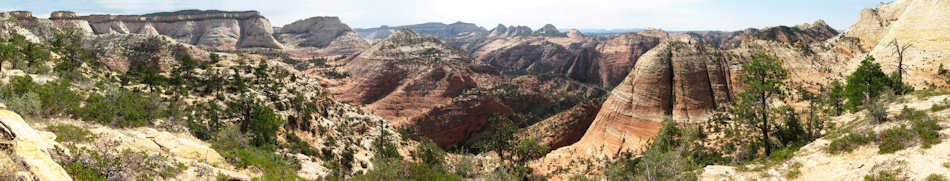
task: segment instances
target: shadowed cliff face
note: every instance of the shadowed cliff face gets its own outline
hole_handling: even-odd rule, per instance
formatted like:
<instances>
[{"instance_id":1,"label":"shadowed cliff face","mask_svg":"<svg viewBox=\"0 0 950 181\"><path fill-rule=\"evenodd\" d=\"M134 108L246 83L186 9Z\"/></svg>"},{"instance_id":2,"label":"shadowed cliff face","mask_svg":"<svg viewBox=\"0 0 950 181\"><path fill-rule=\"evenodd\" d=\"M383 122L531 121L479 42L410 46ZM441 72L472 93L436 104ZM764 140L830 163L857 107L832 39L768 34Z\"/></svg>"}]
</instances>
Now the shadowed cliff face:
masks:
<instances>
[{"instance_id":1,"label":"shadowed cliff face","mask_svg":"<svg viewBox=\"0 0 950 181\"><path fill-rule=\"evenodd\" d=\"M156 13L144 15L100 15L78 16L71 12L60 12L51 13L50 20L57 22L67 22L75 25L81 29L90 30L92 34L158 34L168 36L178 41L210 49L263 48L281 48L280 44L273 38L273 30L268 20L255 11L239 12L207 11L185 11L162 13Z\"/></svg>"}]
</instances>

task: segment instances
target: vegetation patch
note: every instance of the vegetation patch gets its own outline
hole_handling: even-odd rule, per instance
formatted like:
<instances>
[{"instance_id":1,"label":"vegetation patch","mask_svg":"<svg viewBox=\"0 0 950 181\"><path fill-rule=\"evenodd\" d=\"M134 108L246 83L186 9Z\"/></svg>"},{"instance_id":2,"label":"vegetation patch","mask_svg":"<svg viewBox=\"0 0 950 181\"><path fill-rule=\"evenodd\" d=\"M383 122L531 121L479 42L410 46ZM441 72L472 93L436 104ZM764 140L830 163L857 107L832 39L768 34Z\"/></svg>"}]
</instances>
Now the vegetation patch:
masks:
<instances>
[{"instance_id":1,"label":"vegetation patch","mask_svg":"<svg viewBox=\"0 0 950 181\"><path fill-rule=\"evenodd\" d=\"M927 181L946 181L948 180L945 176L938 174L930 174L924 179Z\"/></svg>"},{"instance_id":2,"label":"vegetation patch","mask_svg":"<svg viewBox=\"0 0 950 181\"><path fill-rule=\"evenodd\" d=\"M902 170L897 169L895 170L890 170L880 171L876 173L864 176L864 180L867 181L893 181L904 180L899 177L902 171Z\"/></svg>"},{"instance_id":3,"label":"vegetation patch","mask_svg":"<svg viewBox=\"0 0 950 181\"><path fill-rule=\"evenodd\" d=\"M212 147L225 158L228 162L237 167L242 169L251 167L255 167L261 170L263 174L260 179L263 180L297 180L296 172L300 167L294 158L286 157L277 154L272 150L266 148L251 146L250 141L246 136L235 128L229 128L220 132L213 143Z\"/></svg>"},{"instance_id":4,"label":"vegetation patch","mask_svg":"<svg viewBox=\"0 0 950 181\"><path fill-rule=\"evenodd\" d=\"M879 154L893 153L900 150L910 146L914 139L914 132L902 125L903 126L894 127L883 131L879 136L881 142L879 145Z\"/></svg>"},{"instance_id":5,"label":"vegetation patch","mask_svg":"<svg viewBox=\"0 0 950 181\"><path fill-rule=\"evenodd\" d=\"M64 166L68 174L75 180L112 180L131 177L137 180L154 180L159 179L166 180L172 178L188 168L184 164L170 160L167 156L160 154L154 154L129 150L124 150L117 152L113 152L97 150L93 150L83 147L78 147L72 144L66 144L69 154L59 148L53 153L54 157L59 164Z\"/></svg>"},{"instance_id":6,"label":"vegetation patch","mask_svg":"<svg viewBox=\"0 0 950 181\"><path fill-rule=\"evenodd\" d=\"M865 145L875 140L876 136L873 132L870 132L866 134L854 133L848 133L843 137L833 140L829 145L827 149L827 153L835 154L851 152L858 147Z\"/></svg>"},{"instance_id":7,"label":"vegetation patch","mask_svg":"<svg viewBox=\"0 0 950 181\"><path fill-rule=\"evenodd\" d=\"M58 124L54 125L47 126L47 130L49 130L55 134L57 142L86 142L95 140L99 137L88 130L88 129L81 127L69 124Z\"/></svg>"}]
</instances>

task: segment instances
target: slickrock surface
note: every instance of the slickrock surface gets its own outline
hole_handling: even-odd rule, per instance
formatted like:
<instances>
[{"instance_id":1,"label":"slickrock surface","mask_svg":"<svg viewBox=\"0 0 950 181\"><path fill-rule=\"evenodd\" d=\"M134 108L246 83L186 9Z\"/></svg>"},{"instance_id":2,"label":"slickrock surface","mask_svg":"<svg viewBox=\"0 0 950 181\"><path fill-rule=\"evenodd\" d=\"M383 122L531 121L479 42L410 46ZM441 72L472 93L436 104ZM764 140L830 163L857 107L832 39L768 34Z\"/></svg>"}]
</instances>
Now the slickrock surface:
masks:
<instances>
[{"instance_id":1,"label":"slickrock surface","mask_svg":"<svg viewBox=\"0 0 950 181\"><path fill-rule=\"evenodd\" d=\"M896 71L896 66L899 61L894 47L891 43L896 39L901 45L908 44L912 45L906 52L904 56L905 71L904 80L918 87L927 87L933 84L937 86L946 86L945 82L937 74L937 68L941 63L950 64L947 60L950 55L950 23L946 23L950 18L950 2L937 0L899 0L886 4L882 3L876 8L862 10L858 22L843 33L842 37L850 37L857 38L862 42L863 48L869 51L882 65L882 69L886 72ZM849 65L852 70L858 65L857 61Z\"/></svg>"},{"instance_id":2,"label":"slickrock surface","mask_svg":"<svg viewBox=\"0 0 950 181\"><path fill-rule=\"evenodd\" d=\"M23 164L32 174L34 180L47 181L70 180L72 179L61 166L51 158L49 151L59 144L54 139L41 135L27 124L22 117L13 112L5 110L0 110L0 126L12 133L15 137L13 141L13 151L12 156Z\"/></svg>"}]
</instances>

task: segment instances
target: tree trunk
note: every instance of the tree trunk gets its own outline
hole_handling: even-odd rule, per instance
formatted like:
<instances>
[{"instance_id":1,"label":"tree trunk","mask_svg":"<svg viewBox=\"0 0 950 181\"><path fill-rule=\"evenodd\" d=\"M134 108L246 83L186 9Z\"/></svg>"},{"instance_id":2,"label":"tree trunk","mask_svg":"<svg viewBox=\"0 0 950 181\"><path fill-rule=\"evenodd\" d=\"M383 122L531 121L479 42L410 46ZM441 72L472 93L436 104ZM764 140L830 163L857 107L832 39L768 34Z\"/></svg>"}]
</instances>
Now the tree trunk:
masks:
<instances>
[{"instance_id":1,"label":"tree trunk","mask_svg":"<svg viewBox=\"0 0 950 181\"><path fill-rule=\"evenodd\" d=\"M762 105L761 115L761 119L763 122L762 132L763 136L763 142L765 145L765 153L766 155L770 155L771 151L771 147L769 143L769 130L768 111L768 107L767 103L766 94L763 93L760 98L760 101Z\"/></svg>"}]
</instances>

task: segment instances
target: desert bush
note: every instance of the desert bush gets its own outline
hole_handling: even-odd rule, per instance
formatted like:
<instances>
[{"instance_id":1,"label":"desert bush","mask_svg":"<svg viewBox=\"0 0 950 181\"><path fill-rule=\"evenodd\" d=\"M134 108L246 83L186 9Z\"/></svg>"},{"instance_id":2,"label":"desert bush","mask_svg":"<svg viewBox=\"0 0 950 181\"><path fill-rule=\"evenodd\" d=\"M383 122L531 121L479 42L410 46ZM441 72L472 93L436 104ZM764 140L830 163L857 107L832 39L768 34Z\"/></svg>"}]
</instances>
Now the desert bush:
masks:
<instances>
[{"instance_id":1,"label":"desert bush","mask_svg":"<svg viewBox=\"0 0 950 181\"><path fill-rule=\"evenodd\" d=\"M886 103L882 101L876 101L871 104L867 105L866 104L867 111L866 116L869 121L873 123L882 123L887 121L888 120L887 115L886 108L887 110Z\"/></svg>"},{"instance_id":2,"label":"desert bush","mask_svg":"<svg viewBox=\"0 0 950 181\"><path fill-rule=\"evenodd\" d=\"M56 135L56 141L61 142L67 141L70 142L84 142L93 141L99 137L94 134L87 129L82 127L77 126L68 124L59 124L55 125L50 125L45 127Z\"/></svg>"},{"instance_id":3,"label":"desert bush","mask_svg":"<svg viewBox=\"0 0 950 181\"><path fill-rule=\"evenodd\" d=\"M940 143L941 140L939 130L940 132L941 128L937 123L937 120L933 119L919 119L921 120L916 120L912 122L912 128L917 135L920 139L922 144L922 148L930 148L934 144Z\"/></svg>"},{"instance_id":4,"label":"desert bush","mask_svg":"<svg viewBox=\"0 0 950 181\"><path fill-rule=\"evenodd\" d=\"M916 120L920 120L928 118L927 112L921 110L917 110L912 108L910 108L905 105L897 116L895 116L895 119L902 120L912 120L910 121Z\"/></svg>"},{"instance_id":5,"label":"desert bush","mask_svg":"<svg viewBox=\"0 0 950 181\"><path fill-rule=\"evenodd\" d=\"M6 99L5 104L9 109L25 117L29 118L41 116L42 110L42 103L38 94L33 92L28 92L28 93L10 98Z\"/></svg>"},{"instance_id":6,"label":"desert bush","mask_svg":"<svg viewBox=\"0 0 950 181\"><path fill-rule=\"evenodd\" d=\"M163 180L173 178L186 169L185 165L179 162L169 160L169 157L161 154L153 154L128 150L122 150L118 152L103 152L99 150L94 150L84 147L78 147L69 143L66 147L69 151L67 154L63 149L57 149L54 153L56 160L60 165L64 165L67 172L74 180L122 180L126 179L145 180Z\"/></svg>"},{"instance_id":7,"label":"desert bush","mask_svg":"<svg viewBox=\"0 0 950 181\"><path fill-rule=\"evenodd\" d=\"M899 180L898 175L900 174L901 170L887 170L885 171L880 171L875 174L866 175L864 178L865 181L897 181Z\"/></svg>"},{"instance_id":8,"label":"desert bush","mask_svg":"<svg viewBox=\"0 0 950 181\"><path fill-rule=\"evenodd\" d=\"M910 143L914 141L914 132L908 129L902 125L903 126L894 127L886 130L879 134L879 139L882 141L879 145L879 154L893 153L903 149L911 145L907 143Z\"/></svg>"},{"instance_id":9,"label":"desert bush","mask_svg":"<svg viewBox=\"0 0 950 181\"><path fill-rule=\"evenodd\" d=\"M85 104L77 111L76 116L85 121L92 121L104 124L120 127L136 127L148 125L151 120L159 117L162 110L157 95L148 95L119 88L120 89L109 91L106 97L98 93L92 93L86 99Z\"/></svg>"},{"instance_id":10,"label":"desert bush","mask_svg":"<svg viewBox=\"0 0 950 181\"><path fill-rule=\"evenodd\" d=\"M62 80L49 82L41 86L38 86L35 91L39 93L41 102L42 102L43 106L44 115L51 116L60 116L72 114L79 109L82 98L78 93L70 89L72 85L70 81L65 79L60 79Z\"/></svg>"},{"instance_id":11,"label":"desert bush","mask_svg":"<svg viewBox=\"0 0 950 181\"><path fill-rule=\"evenodd\" d=\"M941 103L935 104L932 105L930 109L931 112L938 112L944 110L948 108L950 108L950 101L949 101L946 99L944 99Z\"/></svg>"},{"instance_id":12,"label":"desert bush","mask_svg":"<svg viewBox=\"0 0 950 181\"><path fill-rule=\"evenodd\" d=\"M930 174L924 179L927 181L947 181L947 178L945 176L937 174Z\"/></svg>"},{"instance_id":13,"label":"desert bush","mask_svg":"<svg viewBox=\"0 0 950 181\"><path fill-rule=\"evenodd\" d=\"M290 133L286 134L285 135L285 141L286 139L287 143L281 146L285 148L286 148L292 152L299 153L310 156L319 156L319 152L313 149L309 143L305 142L299 138L296 134Z\"/></svg>"},{"instance_id":14,"label":"desert bush","mask_svg":"<svg viewBox=\"0 0 950 181\"><path fill-rule=\"evenodd\" d=\"M374 162L377 168L364 174L356 176L349 180L364 181L387 180L422 180L445 181L452 181L463 180L460 176L447 173L437 167L423 163L409 163L399 160L382 159Z\"/></svg>"},{"instance_id":15,"label":"desert bush","mask_svg":"<svg viewBox=\"0 0 950 181\"><path fill-rule=\"evenodd\" d=\"M259 180L296 180L296 170L298 170L299 166L295 159L282 156L269 149L251 146L249 139L236 127L228 127L219 132L212 143L212 147L216 150L231 164L239 168L244 168L255 167L261 170L263 174Z\"/></svg>"},{"instance_id":16,"label":"desert bush","mask_svg":"<svg viewBox=\"0 0 950 181\"><path fill-rule=\"evenodd\" d=\"M843 137L834 140L828 145L827 152L834 154L850 152L858 147L868 144L876 138L876 134L870 132L866 134L854 133L849 133Z\"/></svg>"}]
</instances>

